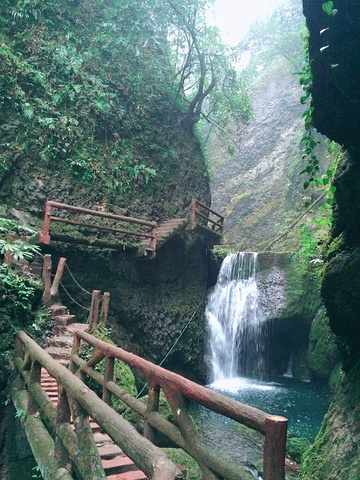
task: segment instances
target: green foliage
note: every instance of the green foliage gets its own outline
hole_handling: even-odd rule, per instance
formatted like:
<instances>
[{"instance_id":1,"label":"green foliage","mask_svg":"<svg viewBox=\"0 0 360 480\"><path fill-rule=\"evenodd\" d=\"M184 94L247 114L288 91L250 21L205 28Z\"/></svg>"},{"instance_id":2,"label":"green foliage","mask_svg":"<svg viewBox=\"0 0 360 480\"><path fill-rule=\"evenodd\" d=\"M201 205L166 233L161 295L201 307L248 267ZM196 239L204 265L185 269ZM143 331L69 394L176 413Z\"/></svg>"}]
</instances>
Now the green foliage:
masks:
<instances>
[{"instance_id":1,"label":"green foliage","mask_svg":"<svg viewBox=\"0 0 360 480\"><path fill-rule=\"evenodd\" d=\"M335 16L338 10L333 8L334 4L333 5L333 1L328 1L322 4L322 8L326 14L327 13L330 16Z\"/></svg>"},{"instance_id":2,"label":"green foliage","mask_svg":"<svg viewBox=\"0 0 360 480\"><path fill-rule=\"evenodd\" d=\"M136 398L137 392L134 376L130 368L126 363L119 360L115 360L114 371L114 382ZM110 332L105 326L99 326L95 332L92 332L93 335L110 344L115 345L110 336ZM122 413L126 410L127 405L112 394L112 400L111 405L118 413ZM83 345L81 356L86 360L90 359L94 353L94 348L88 345ZM91 389L95 391L100 397L102 393L102 386L89 377L87 383ZM95 365L95 369L104 376L105 370L105 358Z\"/></svg>"},{"instance_id":3,"label":"green foliage","mask_svg":"<svg viewBox=\"0 0 360 480\"><path fill-rule=\"evenodd\" d=\"M37 333L41 337L44 331L37 328L37 317L34 313L39 305L41 299L42 289L42 285L26 273L13 270L5 264L1 264L0 267L0 389L4 389L11 367L11 360L13 356L14 342L14 333L18 330L22 329L33 335Z\"/></svg>"},{"instance_id":4,"label":"green foliage","mask_svg":"<svg viewBox=\"0 0 360 480\"><path fill-rule=\"evenodd\" d=\"M0 218L0 255L10 254L16 260L31 260L35 254L40 253L40 249L38 246L22 241L15 239L15 235L28 234L35 234L34 230L28 227L19 225L15 222L6 218Z\"/></svg>"},{"instance_id":5,"label":"green foliage","mask_svg":"<svg viewBox=\"0 0 360 480\"><path fill-rule=\"evenodd\" d=\"M293 460L298 463L301 463L302 457L306 451L310 448L310 443L308 439L299 437L293 437L288 435L288 437L286 443L286 450L292 459Z\"/></svg>"},{"instance_id":6,"label":"green foliage","mask_svg":"<svg viewBox=\"0 0 360 480\"><path fill-rule=\"evenodd\" d=\"M181 449L173 448L163 448L164 453L175 463L184 467L187 472L186 476L186 480L198 480L202 478L202 472L197 462L189 455Z\"/></svg>"},{"instance_id":7,"label":"green foliage","mask_svg":"<svg viewBox=\"0 0 360 480\"><path fill-rule=\"evenodd\" d=\"M81 2L54 0L4 0L0 6L0 127L2 132L0 158L0 182L10 174L19 162L29 160L54 172L65 171L77 182L115 194L121 193L136 197L139 190L149 189L161 182L171 164L179 160L170 146L181 121L198 122L198 106L203 106L207 116L219 119L231 109L238 118L247 119L251 109L244 81L239 78L233 63L233 52L228 51L220 42L218 33L206 25L207 0L171 2L157 0L109 1L90 0L86 6ZM177 69L184 59L188 59L182 75ZM209 98L209 107L202 102Z\"/></svg>"},{"instance_id":8,"label":"green foliage","mask_svg":"<svg viewBox=\"0 0 360 480\"><path fill-rule=\"evenodd\" d=\"M251 25L249 31L239 46L243 53L250 54L250 60L248 69L251 75L258 76L262 69L267 66L277 58L285 58L292 70L298 70L302 68L304 62L303 57L303 43L306 36L306 31L304 19L302 15L300 3L291 0L283 2L277 6L269 16L263 20L258 20Z\"/></svg>"}]
</instances>

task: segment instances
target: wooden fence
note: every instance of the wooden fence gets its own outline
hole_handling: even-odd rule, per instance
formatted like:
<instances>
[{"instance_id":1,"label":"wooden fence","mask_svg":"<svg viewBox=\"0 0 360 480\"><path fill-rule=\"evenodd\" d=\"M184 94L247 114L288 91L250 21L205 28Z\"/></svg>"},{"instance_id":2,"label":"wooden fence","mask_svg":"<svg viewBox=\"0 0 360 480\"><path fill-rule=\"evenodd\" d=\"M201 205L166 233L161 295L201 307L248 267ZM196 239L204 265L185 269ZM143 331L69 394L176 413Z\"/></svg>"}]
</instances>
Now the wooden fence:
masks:
<instances>
[{"instance_id":1,"label":"wooden fence","mask_svg":"<svg viewBox=\"0 0 360 480\"><path fill-rule=\"evenodd\" d=\"M20 331L16 335L16 352L15 365L19 375L12 383L11 392L12 399L21 419L44 480L72 480L73 476L69 471L69 466L73 466L77 480L105 480L106 478L89 423L90 415L114 441L151 480L183 480L183 475L161 450L135 431L132 426L103 401L76 376L56 361L25 333ZM57 380L59 393L57 408L42 388L40 383L42 367ZM74 420L74 429L71 424L71 414Z\"/></svg>"},{"instance_id":2,"label":"wooden fence","mask_svg":"<svg viewBox=\"0 0 360 480\"><path fill-rule=\"evenodd\" d=\"M88 333L76 330L69 367L70 371L54 360L24 332L17 332L16 353L15 362L19 375L12 388L12 398L18 409L26 405L26 419L39 420L39 415L52 436L42 448L52 444L52 450L44 457L55 459L50 468L45 461L42 471L51 468L46 477L50 479L64 478L59 474L71 462L80 478L85 480L105 478L89 424L89 414L125 453L153 480L182 479L182 474L153 443L158 430L190 455L199 463L205 480L216 480L220 478L232 480L249 480L249 474L240 466L216 453L206 445L186 409L190 400L265 434L264 459L264 480L285 480L284 470L287 418L269 415L260 410L231 399L199 385L128 352L102 341ZM113 381L114 363L117 358L143 373L147 380L149 389L147 405L132 396ZM109 406L113 394L145 419L144 438L138 432ZM54 406L40 385L41 367L57 380L60 393L58 407ZM158 411L160 389L162 390L172 410L177 426L163 418ZM87 375L103 386L102 400L79 379ZM86 362L79 355L81 340L95 348L95 355ZM93 366L106 357L105 375L101 375ZM74 418L75 432L70 425L70 400ZM36 435L45 436L39 427ZM23 395L28 395L27 401L22 401ZM65 474L64 479L69 480L70 476Z\"/></svg>"},{"instance_id":3,"label":"wooden fence","mask_svg":"<svg viewBox=\"0 0 360 480\"><path fill-rule=\"evenodd\" d=\"M187 410L188 401L197 403L211 410L243 424L265 435L264 457L264 480L284 480L285 453L287 421L284 417L267 414L259 409L243 404L195 383L124 350L108 344L85 332L76 330L71 358L71 369L88 375L103 386L103 400L110 404L111 394L116 396L145 419L144 436L153 442L158 430L194 458L199 463L205 480L212 480L218 477L231 480L241 480L248 478L241 467L222 457L206 445L193 422ZM113 376L115 359L121 360L142 372L148 383L149 390L147 406L114 383ZM158 412L160 390L162 390L170 406L178 427L164 419ZM78 354L82 340L96 349L96 355L86 363ZM105 357L106 361L105 376L101 375L93 369L94 365Z\"/></svg>"},{"instance_id":4,"label":"wooden fence","mask_svg":"<svg viewBox=\"0 0 360 480\"><path fill-rule=\"evenodd\" d=\"M59 222L68 224L79 227L83 227L88 229L103 230L111 233L122 234L135 237L144 238L148 238L152 241L150 246L151 250L156 250L157 222L144 220L132 217L117 215L107 212L92 210L80 207L70 205L49 200L46 204L42 230L40 237L40 242L44 244L50 244L50 226L51 222ZM138 225L140 226L150 228L151 232L145 231L135 231L124 228L116 228L103 225L90 223L82 221L76 221L52 215L53 209L59 209L94 217L106 218L121 223ZM115 247L109 244L108 247ZM92 242L92 244L96 244L96 242Z\"/></svg>"},{"instance_id":5,"label":"wooden fence","mask_svg":"<svg viewBox=\"0 0 360 480\"><path fill-rule=\"evenodd\" d=\"M194 228L198 225L202 225L209 230L220 235L224 234L223 233L223 229L224 217L215 211L205 205L195 198L191 200L190 214L191 227ZM197 220L200 219L200 221Z\"/></svg>"}]
</instances>

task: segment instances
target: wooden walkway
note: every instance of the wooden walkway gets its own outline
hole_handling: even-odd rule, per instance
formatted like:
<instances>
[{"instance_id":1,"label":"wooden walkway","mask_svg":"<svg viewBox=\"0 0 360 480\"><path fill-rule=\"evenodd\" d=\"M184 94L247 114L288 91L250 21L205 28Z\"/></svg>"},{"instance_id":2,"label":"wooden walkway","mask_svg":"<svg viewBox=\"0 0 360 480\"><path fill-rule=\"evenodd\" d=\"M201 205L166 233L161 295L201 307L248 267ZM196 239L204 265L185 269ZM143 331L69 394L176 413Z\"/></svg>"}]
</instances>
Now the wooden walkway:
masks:
<instances>
[{"instance_id":1,"label":"wooden walkway","mask_svg":"<svg viewBox=\"0 0 360 480\"><path fill-rule=\"evenodd\" d=\"M152 221L131 217L127 217L103 211L92 210L81 207L65 204L50 200L46 202L45 212L42 229L40 236L40 243L49 244L51 239L65 242L89 245L102 248L119 249L127 248L137 250L137 256L144 255L154 258L159 247L174 234L179 230L184 229L193 230L197 229L206 238L209 248L217 244L221 244L224 218L219 214L197 200L192 199L188 215L183 218L176 218L160 222ZM53 222L71 225L86 234L82 236L77 235L65 235L60 232L52 232L50 227ZM96 223L89 223L89 218L102 219ZM66 211L62 214L54 215L54 210ZM101 236L111 234L110 237L98 238L97 234Z\"/></svg>"},{"instance_id":2,"label":"wooden walkway","mask_svg":"<svg viewBox=\"0 0 360 480\"><path fill-rule=\"evenodd\" d=\"M91 427L95 441L107 479L112 480L143 480L147 479L145 473L138 468L131 459L124 454L124 453L100 427L93 419L89 418ZM49 339L49 345L45 350L58 362L67 367L69 362L73 341L74 331L79 329L84 331L88 328L87 324L72 323L74 316L67 314L66 307L56 304L51 306L55 323L56 335ZM56 379L49 375L43 367L41 373L41 385L55 406L58 404L58 387Z\"/></svg>"}]
</instances>

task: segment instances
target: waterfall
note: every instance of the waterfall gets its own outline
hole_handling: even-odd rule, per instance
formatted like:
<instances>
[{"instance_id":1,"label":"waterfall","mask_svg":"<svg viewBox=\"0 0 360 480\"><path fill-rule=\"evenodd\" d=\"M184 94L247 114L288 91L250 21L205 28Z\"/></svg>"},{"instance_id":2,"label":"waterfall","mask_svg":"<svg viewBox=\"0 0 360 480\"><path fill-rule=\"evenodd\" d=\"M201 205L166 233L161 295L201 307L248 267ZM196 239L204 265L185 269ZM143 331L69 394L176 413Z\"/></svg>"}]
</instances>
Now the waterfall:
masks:
<instances>
[{"instance_id":1,"label":"waterfall","mask_svg":"<svg viewBox=\"0 0 360 480\"><path fill-rule=\"evenodd\" d=\"M209 297L205 313L207 322L208 342L207 362L209 367L210 382L229 379L240 376L252 378L261 378L265 369L265 346L266 335L264 317L258 304L258 290L256 280L257 253L238 253L228 255L223 262L218 276L216 285L212 293Z\"/></svg>"}]
</instances>

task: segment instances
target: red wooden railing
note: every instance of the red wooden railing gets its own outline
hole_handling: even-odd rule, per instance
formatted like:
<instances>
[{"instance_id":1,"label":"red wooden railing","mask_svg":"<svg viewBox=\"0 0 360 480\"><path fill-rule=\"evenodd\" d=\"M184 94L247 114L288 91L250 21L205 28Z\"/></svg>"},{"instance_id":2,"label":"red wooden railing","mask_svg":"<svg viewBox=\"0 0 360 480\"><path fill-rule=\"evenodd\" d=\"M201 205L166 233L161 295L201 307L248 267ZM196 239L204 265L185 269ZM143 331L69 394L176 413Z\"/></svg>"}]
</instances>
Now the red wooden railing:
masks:
<instances>
[{"instance_id":1,"label":"red wooden railing","mask_svg":"<svg viewBox=\"0 0 360 480\"><path fill-rule=\"evenodd\" d=\"M129 235L144 238L151 238L151 243L150 247L154 252L156 249L157 227L158 226L157 222L144 220L132 217L123 216L110 213L83 208L49 200L46 203L45 212L42 229L40 236L40 242L44 244L50 244L50 226L51 222L59 222L82 227ZM53 209L60 209L83 214L95 217L105 218L124 223L139 225L145 227L151 227L151 232L136 232L122 228L115 228L97 224L92 224L85 222L80 222L52 215Z\"/></svg>"},{"instance_id":2,"label":"red wooden railing","mask_svg":"<svg viewBox=\"0 0 360 480\"><path fill-rule=\"evenodd\" d=\"M207 229L211 230L216 233L222 235L223 229L224 217L209 207L205 205L195 198L193 198L191 202L190 215L191 225L193 229L199 224L203 224ZM200 222L197 221L197 218L201 218Z\"/></svg>"},{"instance_id":3,"label":"red wooden railing","mask_svg":"<svg viewBox=\"0 0 360 480\"><path fill-rule=\"evenodd\" d=\"M265 435L265 440L263 456L264 462L264 480L284 480L285 451L286 441L287 419L281 416L269 415L258 409L236 401L202 386L122 349L104 342L88 333L79 330L75 332L70 368L78 375L87 374L103 387L103 400L110 404L111 394L116 396L145 419L144 436L153 442L158 430L193 457L201 465L204 480L212 480L218 477L231 480L241 480L245 478L242 468L213 451L206 445L187 411L188 402L192 401L258 431ZM141 372L145 377L149 387L147 407L113 382L114 363L115 359L121 360ZM160 389L162 390L170 406L178 427L167 421L158 413ZM94 357L86 362L79 357L81 340L95 348ZM93 369L94 365L105 357L106 358L105 375L101 375Z\"/></svg>"}]
</instances>

